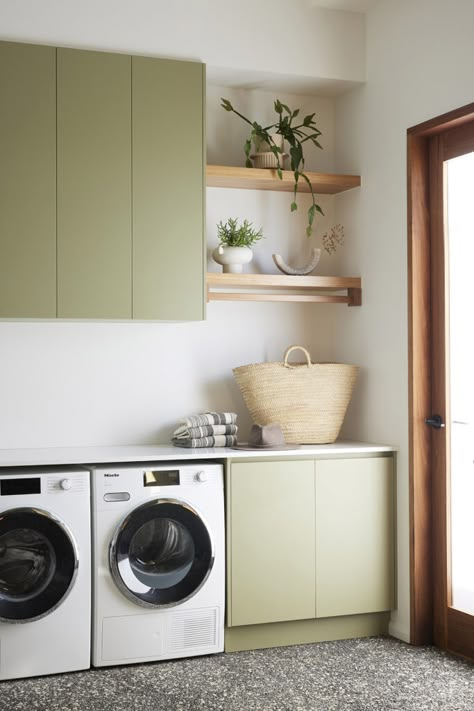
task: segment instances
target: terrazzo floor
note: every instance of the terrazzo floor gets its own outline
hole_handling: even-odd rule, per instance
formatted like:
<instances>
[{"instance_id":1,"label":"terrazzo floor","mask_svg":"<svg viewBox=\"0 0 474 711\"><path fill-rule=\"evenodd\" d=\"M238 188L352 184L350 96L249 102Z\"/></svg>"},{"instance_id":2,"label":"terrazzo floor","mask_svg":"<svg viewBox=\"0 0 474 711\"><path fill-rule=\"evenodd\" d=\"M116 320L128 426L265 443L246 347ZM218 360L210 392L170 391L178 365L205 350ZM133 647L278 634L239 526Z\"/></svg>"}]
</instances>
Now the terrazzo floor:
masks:
<instances>
[{"instance_id":1,"label":"terrazzo floor","mask_svg":"<svg viewBox=\"0 0 474 711\"><path fill-rule=\"evenodd\" d=\"M412 647L387 636L253 651L102 669L24 680L0 682L0 711L474 711L474 666L431 647Z\"/></svg>"}]
</instances>

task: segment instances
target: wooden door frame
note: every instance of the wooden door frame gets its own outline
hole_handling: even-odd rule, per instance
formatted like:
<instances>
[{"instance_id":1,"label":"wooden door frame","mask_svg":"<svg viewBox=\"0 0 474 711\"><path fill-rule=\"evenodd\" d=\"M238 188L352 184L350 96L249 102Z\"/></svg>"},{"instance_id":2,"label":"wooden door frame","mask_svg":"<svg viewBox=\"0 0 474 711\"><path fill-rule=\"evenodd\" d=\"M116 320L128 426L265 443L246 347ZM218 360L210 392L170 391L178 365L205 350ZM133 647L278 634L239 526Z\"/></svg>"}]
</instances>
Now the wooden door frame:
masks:
<instances>
[{"instance_id":1,"label":"wooden door frame","mask_svg":"<svg viewBox=\"0 0 474 711\"><path fill-rule=\"evenodd\" d=\"M408 129L407 134L408 237L408 303L409 417L410 591L410 643L415 644L429 644L433 642L433 597L434 583L432 563L433 540L432 523L433 493L432 489L430 431L423 420L431 411L431 346L432 338L430 320L431 288L431 247L429 157L436 136L474 120L474 102L465 106Z\"/></svg>"}]
</instances>

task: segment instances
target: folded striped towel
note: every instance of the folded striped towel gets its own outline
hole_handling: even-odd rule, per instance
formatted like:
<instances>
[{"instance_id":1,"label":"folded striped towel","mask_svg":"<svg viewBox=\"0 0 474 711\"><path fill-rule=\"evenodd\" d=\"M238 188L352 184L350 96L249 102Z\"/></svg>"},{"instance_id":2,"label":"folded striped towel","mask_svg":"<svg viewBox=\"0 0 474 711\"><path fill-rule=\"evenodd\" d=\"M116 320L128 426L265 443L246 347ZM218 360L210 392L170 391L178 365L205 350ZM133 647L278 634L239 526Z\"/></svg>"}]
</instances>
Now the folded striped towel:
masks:
<instances>
[{"instance_id":1,"label":"folded striped towel","mask_svg":"<svg viewBox=\"0 0 474 711\"><path fill-rule=\"evenodd\" d=\"M237 444L237 435L218 435L213 436L194 438L172 438L173 445L188 448L211 447L230 447Z\"/></svg>"},{"instance_id":2,"label":"folded striped towel","mask_svg":"<svg viewBox=\"0 0 474 711\"><path fill-rule=\"evenodd\" d=\"M236 413L228 412L208 412L206 413L192 415L182 419L179 423L179 425L184 425L187 427L198 427L206 425L212 425L235 424L237 420L237 416Z\"/></svg>"},{"instance_id":3,"label":"folded striped towel","mask_svg":"<svg viewBox=\"0 0 474 711\"><path fill-rule=\"evenodd\" d=\"M192 439L209 436L224 435L232 435L237 434L238 427L234 424L229 424L223 425L205 425L197 427L187 427L186 425L182 425L173 432L173 438L192 438Z\"/></svg>"}]
</instances>

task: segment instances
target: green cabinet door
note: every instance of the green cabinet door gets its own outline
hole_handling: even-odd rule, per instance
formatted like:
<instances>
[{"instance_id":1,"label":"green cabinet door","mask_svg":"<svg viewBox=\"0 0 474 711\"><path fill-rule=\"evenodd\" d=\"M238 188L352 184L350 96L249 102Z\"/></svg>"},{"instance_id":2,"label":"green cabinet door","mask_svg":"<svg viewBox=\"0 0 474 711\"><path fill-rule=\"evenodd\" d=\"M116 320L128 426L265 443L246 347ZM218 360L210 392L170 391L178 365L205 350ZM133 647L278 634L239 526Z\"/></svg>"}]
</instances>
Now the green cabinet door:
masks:
<instances>
[{"instance_id":1,"label":"green cabinet door","mask_svg":"<svg viewBox=\"0 0 474 711\"><path fill-rule=\"evenodd\" d=\"M393 534L394 518L393 505L394 475L392 457L321 460L316 461L316 617L328 617L338 615L348 615L389 610L394 606L394 543Z\"/></svg>"},{"instance_id":2,"label":"green cabinet door","mask_svg":"<svg viewBox=\"0 0 474 711\"><path fill-rule=\"evenodd\" d=\"M0 318L54 318L56 313L56 48L32 45L0 42Z\"/></svg>"},{"instance_id":3,"label":"green cabinet door","mask_svg":"<svg viewBox=\"0 0 474 711\"><path fill-rule=\"evenodd\" d=\"M228 606L227 621L229 626L245 625L311 618L315 617L315 592L314 461L244 462L232 462L227 482L228 516Z\"/></svg>"},{"instance_id":4,"label":"green cabinet door","mask_svg":"<svg viewBox=\"0 0 474 711\"><path fill-rule=\"evenodd\" d=\"M204 183L204 65L197 63L138 57L132 57L132 164L133 206L133 318L138 319L183 320L200 320L204 318L205 272L204 266L203 209Z\"/></svg>"},{"instance_id":5,"label":"green cabinet door","mask_svg":"<svg viewBox=\"0 0 474 711\"><path fill-rule=\"evenodd\" d=\"M132 316L131 294L131 56L66 49L58 49L57 94L57 150L58 310L59 318L126 319Z\"/></svg>"}]
</instances>

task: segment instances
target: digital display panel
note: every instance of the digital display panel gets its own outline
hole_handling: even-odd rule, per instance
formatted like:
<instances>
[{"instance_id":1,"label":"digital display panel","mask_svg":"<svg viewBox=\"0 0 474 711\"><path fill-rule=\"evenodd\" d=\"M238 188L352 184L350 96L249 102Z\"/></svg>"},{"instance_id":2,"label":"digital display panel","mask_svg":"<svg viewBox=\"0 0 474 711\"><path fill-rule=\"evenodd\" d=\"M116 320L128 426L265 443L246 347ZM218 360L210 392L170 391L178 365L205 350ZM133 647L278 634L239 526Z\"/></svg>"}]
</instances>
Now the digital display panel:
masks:
<instances>
[{"instance_id":1,"label":"digital display panel","mask_svg":"<svg viewBox=\"0 0 474 711\"><path fill-rule=\"evenodd\" d=\"M179 470L158 470L154 471L148 471L144 472L144 487L153 486L174 486L180 484L180 475Z\"/></svg>"},{"instance_id":2,"label":"digital display panel","mask_svg":"<svg viewBox=\"0 0 474 711\"><path fill-rule=\"evenodd\" d=\"M37 494L41 493L41 480L39 477L29 478L22 476L14 479L0 479L0 496Z\"/></svg>"}]
</instances>

